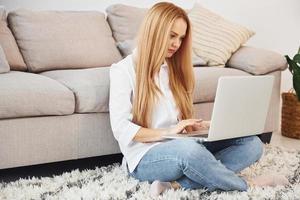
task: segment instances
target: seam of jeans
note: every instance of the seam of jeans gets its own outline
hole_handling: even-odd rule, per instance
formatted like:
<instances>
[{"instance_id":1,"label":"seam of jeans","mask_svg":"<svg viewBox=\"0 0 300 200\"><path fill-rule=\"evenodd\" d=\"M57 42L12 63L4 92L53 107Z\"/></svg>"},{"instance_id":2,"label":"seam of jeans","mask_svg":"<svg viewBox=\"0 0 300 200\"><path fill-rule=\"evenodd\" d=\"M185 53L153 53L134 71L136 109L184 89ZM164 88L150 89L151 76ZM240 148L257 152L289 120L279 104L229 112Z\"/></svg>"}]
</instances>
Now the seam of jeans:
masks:
<instances>
[{"instance_id":1,"label":"seam of jeans","mask_svg":"<svg viewBox=\"0 0 300 200\"><path fill-rule=\"evenodd\" d=\"M227 150L230 150L231 147L236 146L234 145L231 146L226 148L221 150L222 151L217 152L214 156L216 157L220 156L225 153L229 151ZM233 172L237 173L244 169L243 167L242 169L240 164L238 164L236 165L240 168L238 170L234 170L227 168L230 170L235 171ZM227 169L226 165L225 166Z\"/></svg>"},{"instance_id":2,"label":"seam of jeans","mask_svg":"<svg viewBox=\"0 0 300 200\"><path fill-rule=\"evenodd\" d=\"M165 160L173 161L177 161L178 163L178 159L173 157L174 156L168 156L154 160L148 161L147 162L143 161L144 162L139 163L135 170L131 173L130 174L134 177L136 178L136 169L140 166L147 165L153 163L154 163Z\"/></svg>"},{"instance_id":3,"label":"seam of jeans","mask_svg":"<svg viewBox=\"0 0 300 200\"><path fill-rule=\"evenodd\" d=\"M175 158L173 157L175 156L164 156L166 157L161 157L157 159L153 160L141 160L143 161L139 163L141 164L145 164L154 163L159 161L168 160L176 160L176 161L179 159Z\"/></svg>"},{"instance_id":4,"label":"seam of jeans","mask_svg":"<svg viewBox=\"0 0 300 200\"><path fill-rule=\"evenodd\" d=\"M253 140L255 136L244 136L246 137L239 138L234 141L234 144L238 145L245 144L245 142Z\"/></svg>"},{"instance_id":5,"label":"seam of jeans","mask_svg":"<svg viewBox=\"0 0 300 200\"><path fill-rule=\"evenodd\" d=\"M229 190L233 187L231 186L233 185L229 184L230 187L226 186L226 187L223 186L225 185L219 185L218 183L214 184L214 182L211 182L209 178L208 178L204 175L198 173L197 170L196 170L193 168L189 166L188 165L188 169L190 169L192 173L196 174L197 175L202 179L205 178L207 180L208 180L209 187L210 186L218 188L221 188L219 189L223 188L223 189L225 188L225 190ZM221 163L218 164L222 165ZM226 168L225 165L224 167ZM187 176L185 173L184 174ZM201 184L200 182L199 184ZM205 185L204 187L206 187Z\"/></svg>"},{"instance_id":6,"label":"seam of jeans","mask_svg":"<svg viewBox=\"0 0 300 200\"><path fill-rule=\"evenodd\" d=\"M232 145L230 146L229 146L217 152L214 156L216 156L220 154L224 154L223 153L228 151L228 150L234 146L235 146L237 145Z\"/></svg>"},{"instance_id":7,"label":"seam of jeans","mask_svg":"<svg viewBox=\"0 0 300 200\"><path fill-rule=\"evenodd\" d=\"M203 180L203 179L208 180L207 183L208 181L209 186L217 187L219 188L223 188L221 187L217 184L215 184L209 181L210 180L204 175L200 174L193 168L189 166L187 168L194 174L196 174L198 176ZM187 177L194 181L193 179L192 179L184 173ZM201 185L203 184L199 183L197 183ZM202 185L205 187L206 187L208 186Z\"/></svg>"},{"instance_id":8,"label":"seam of jeans","mask_svg":"<svg viewBox=\"0 0 300 200\"><path fill-rule=\"evenodd\" d=\"M223 149L218 152L213 156L217 157L220 156L225 153L229 151L227 150L230 150L230 148L233 148L231 147L242 145L246 143L244 143L245 139L248 139L246 138L240 138L244 140L243 141L242 143L237 143ZM258 159L251 164L251 165L257 161L258 160L260 159ZM242 170L241 168L240 170L236 171L238 172Z\"/></svg>"},{"instance_id":9,"label":"seam of jeans","mask_svg":"<svg viewBox=\"0 0 300 200\"><path fill-rule=\"evenodd\" d=\"M212 189L219 189L226 190L230 190L235 187L231 184L230 183L226 185L220 185L217 183L211 182L209 181L210 186L212 186L215 188L209 188ZM208 179L206 180L211 180L209 179ZM205 178L207 178L206 176Z\"/></svg>"}]
</instances>

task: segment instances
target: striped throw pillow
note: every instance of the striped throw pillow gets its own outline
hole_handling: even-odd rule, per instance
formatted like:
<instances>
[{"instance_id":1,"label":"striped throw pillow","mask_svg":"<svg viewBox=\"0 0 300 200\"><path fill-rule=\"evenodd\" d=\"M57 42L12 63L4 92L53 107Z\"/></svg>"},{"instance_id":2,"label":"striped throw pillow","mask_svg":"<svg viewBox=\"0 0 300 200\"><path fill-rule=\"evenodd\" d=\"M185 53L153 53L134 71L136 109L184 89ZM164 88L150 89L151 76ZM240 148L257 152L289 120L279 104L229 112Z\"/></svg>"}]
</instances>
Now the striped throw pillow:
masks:
<instances>
[{"instance_id":1,"label":"striped throw pillow","mask_svg":"<svg viewBox=\"0 0 300 200\"><path fill-rule=\"evenodd\" d=\"M193 54L207 61L208 66L225 66L225 64L232 54L234 52L252 36L256 33L240 25L233 23L210 11L204 8L200 5L196 3L193 7L188 14L192 25L193 43Z\"/></svg>"}]
</instances>

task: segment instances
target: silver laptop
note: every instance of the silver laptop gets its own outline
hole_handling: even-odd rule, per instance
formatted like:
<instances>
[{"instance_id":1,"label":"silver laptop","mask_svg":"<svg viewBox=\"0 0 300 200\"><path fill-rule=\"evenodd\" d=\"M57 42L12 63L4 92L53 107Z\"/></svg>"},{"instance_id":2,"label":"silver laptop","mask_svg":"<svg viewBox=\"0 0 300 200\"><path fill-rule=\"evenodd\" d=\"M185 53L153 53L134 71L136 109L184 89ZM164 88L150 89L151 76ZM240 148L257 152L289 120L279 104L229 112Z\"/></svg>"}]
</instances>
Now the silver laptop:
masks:
<instances>
[{"instance_id":1,"label":"silver laptop","mask_svg":"<svg viewBox=\"0 0 300 200\"><path fill-rule=\"evenodd\" d=\"M219 78L210 126L209 130L197 131L185 134L176 134L163 136L164 138L173 139L185 137L192 137L201 141L214 141L247 136L263 133L273 86L274 76L225 76Z\"/></svg>"}]
</instances>

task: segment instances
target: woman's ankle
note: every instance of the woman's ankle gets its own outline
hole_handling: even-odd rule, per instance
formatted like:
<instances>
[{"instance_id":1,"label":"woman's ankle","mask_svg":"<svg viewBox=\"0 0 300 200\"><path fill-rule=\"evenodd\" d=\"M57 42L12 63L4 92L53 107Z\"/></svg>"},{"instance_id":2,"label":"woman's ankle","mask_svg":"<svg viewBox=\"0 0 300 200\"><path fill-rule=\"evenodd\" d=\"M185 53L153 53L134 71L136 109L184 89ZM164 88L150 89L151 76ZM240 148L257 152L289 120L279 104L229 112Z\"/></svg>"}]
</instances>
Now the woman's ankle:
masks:
<instances>
[{"instance_id":1,"label":"woman's ankle","mask_svg":"<svg viewBox=\"0 0 300 200\"><path fill-rule=\"evenodd\" d=\"M170 182L173 189L176 190L181 188L181 185L176 181L172 181Z\"/></svg>"},{"instance_id":2,"label":"woman's ankle","mask_svg":"<svg viewBox=\"0 0 300 200\"><path fill-rule=\"evenodd\" d=\"M156 180L152 182L150 186L150 194L152 197L156 197L158 196L166 190L170 189L172 188L172 184L169 182L162 182L158 180Z\"/></svg>"},{"instance_id":3,"label":"woman's ankle","mask_svg":"<svg viewBox=\"0 0 300 200\"><path fill-rule=\"evenodd\" d=\"M152 197L156 197L158 196L166 190L170 189L174 189L175 190L181 188L180 184L179 183L175 181L169 182L162 182L158 180L157 180L153 182L150 187L150 193Z\"/></svg>"}]
</instances>

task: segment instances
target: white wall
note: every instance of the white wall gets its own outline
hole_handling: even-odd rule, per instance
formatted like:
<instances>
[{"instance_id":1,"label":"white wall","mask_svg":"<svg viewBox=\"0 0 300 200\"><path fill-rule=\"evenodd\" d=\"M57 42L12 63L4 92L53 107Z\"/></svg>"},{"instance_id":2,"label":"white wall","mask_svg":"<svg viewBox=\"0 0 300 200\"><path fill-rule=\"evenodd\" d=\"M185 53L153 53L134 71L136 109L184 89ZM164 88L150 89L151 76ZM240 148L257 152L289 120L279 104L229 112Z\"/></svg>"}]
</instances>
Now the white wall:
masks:
<instances>
[{"instance_id":1,"label":"white wall","mask_svg":"<svg viewBox=\"0 0 300 200\"><path fill-rule=\"evenodd\" d=\"M287 54L294 55L300 45L300 0L221 0L173 0L172 2L185 8L191 8L196 1L200 3L204 6L232 21L239 23L255 31L256 35L251 38L247 44L263 48L274 50L284 55ZM97 10L104 11L107 6L117 3L121 3L141 7L148 7L159 1L157 0L89 0L0 0L0 5L4 5L9 10L20 8L24 8L48 10ZM286 91L292 87L292 84L290 72L286 70L283 74L282 79L282 91Z\"/></svg>"},{"instance_id":2,"label":"white wall","mask_svg":"<svg viewBox=\"0 0 300 200\"><path fill-rule=\"evenodd\" d=\"M104 0L0 0L0 4L5 5L7 9L25 8L40 9L42 10L47 9L53 10L57 9L70 10L100 10L104 11L106 7L112 4L120 3L134 6L139 7L149 7L155 3L160 1L158 0ZM185 7L192 7L194 0L175 0L173 1L169 1L175 3L180 6Z\"/></svg>"}]
</instances>

